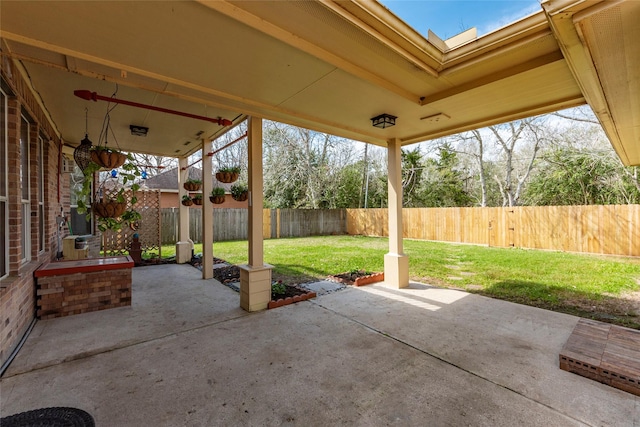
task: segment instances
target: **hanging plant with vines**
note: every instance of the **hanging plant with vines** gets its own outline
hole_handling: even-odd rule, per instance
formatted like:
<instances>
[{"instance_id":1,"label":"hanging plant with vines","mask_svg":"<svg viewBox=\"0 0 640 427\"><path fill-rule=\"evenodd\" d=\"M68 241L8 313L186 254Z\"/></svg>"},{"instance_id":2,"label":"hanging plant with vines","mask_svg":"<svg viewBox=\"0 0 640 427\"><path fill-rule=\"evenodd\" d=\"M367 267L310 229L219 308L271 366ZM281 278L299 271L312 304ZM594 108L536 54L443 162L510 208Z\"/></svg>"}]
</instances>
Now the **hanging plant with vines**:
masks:
<instances>
[{"instance_id":1,"label":"hanging plant with vines","mask_svg":"<svg viewBox=\"0 0 640 427\"><path fill-rule=\"evenodd\" d=\"M99 141L105 140L103 144L91 148L91 160L83 170L85 178L81 189L76 192L79 213L86 213L89 220L92 211L95 215L98 229L103 232L107 230L117 231L124 225L129 225L141 219L141 215L135 208L137 201L136 193L140 187L136 181L142 174L132 154L124 154L120 150L107 147L110 132L117 145L117 141L110 125L110 114L117 105L112 106L108 104ZM112 176L102 180L94 193L98 196L91 203L91 189L95 174L104 169L113 169ZM111 97L115 97L117 93L117 89ZM119 181L118 174L122 180L122 185ZM120 173L116 171L119 167Z\"/></svg>"}]
</instances>

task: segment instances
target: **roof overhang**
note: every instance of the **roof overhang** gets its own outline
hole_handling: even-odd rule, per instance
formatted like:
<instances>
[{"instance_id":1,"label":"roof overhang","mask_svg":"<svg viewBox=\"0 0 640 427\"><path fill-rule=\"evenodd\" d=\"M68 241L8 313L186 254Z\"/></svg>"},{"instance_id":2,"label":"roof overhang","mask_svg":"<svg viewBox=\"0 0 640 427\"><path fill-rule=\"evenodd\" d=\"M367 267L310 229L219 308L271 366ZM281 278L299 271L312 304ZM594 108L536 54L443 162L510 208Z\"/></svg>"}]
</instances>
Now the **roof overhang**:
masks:
<instances>
[{"instance_id":1,"label":"roof overhang","mask_svg":"<svg viewBox=\"0 0 640 427\"><path fill-rule=\"evenodd\" d=\"M76 145L85 133L85 108L89 109L89 135L97 142L107 106L73 97L74 89L87 89L109 97L118 85L118 98L214 118L223 117L237 123L249 114L383 146L396 137L403 145L590 102L624 162L640 164L638 146L638 52L630 42L637 40L640 2L546 1L538 13L479 38L443 41L431 34L425 39L377 2L341 1L293 2L271 1L92 2L2 1L0 19L3 55L27 76L65 142ZM184 156L199 148L198 139L219 137L227 129L217 125L120 105L110 115L117 142L122 149L171 156ZM598 17L619 10L619 27L602 36ZM382 113L398 116L397 125L386 129L373 128L370 119ZM147 138L129 135L129 124L149 127Z\"/></svg>"}]
</instances>

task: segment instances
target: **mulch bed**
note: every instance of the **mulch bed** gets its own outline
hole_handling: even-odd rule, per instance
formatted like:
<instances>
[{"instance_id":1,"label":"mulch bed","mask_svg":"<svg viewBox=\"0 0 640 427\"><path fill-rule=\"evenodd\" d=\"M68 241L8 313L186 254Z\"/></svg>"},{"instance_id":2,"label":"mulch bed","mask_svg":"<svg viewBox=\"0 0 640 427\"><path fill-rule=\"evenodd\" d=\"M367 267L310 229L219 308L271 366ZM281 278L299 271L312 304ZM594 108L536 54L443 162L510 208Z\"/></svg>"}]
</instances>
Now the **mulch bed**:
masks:
<instances>
[{"instance_id":1,"label":"mulch bed","mask_svg":"<svg viewBox=\"0 0 640 427\"><path fill-rule=\"evenodd\" d=\"M367 272L363 270L357 270L328 276L328 279L331 280L349 285L360 286L377 282L384 281L384 273L377 273Z\"/></svg>"},{"instance_id":2,"label":"mulch bed","mask_svg":"<svg viewBox=\"0 0 640 427\"><path fill-rule=\"evenodd\" d=\"M285 284L284 293L278 294L272 292L271 297L271 302L268 308L274 308L315 297L316 293L295 285L291 285ZM222 259L214 258L214 264L228 264L225 266L215 267L213 273L216 280L230 287L239 293L239 287L235 284L240 281L240 271L239 266L231 265ZM197 257L193 258L191 264L198 268L201 268L201 259Z\"/></svg>"},{"instance_id":3,"label":"mulch bed","mask_svg":"<svg viewBox=\"0 0 640 427\"><path fill-rule=\"evenodd\" d=\"M213 274L215 279L224 284L238 282L240 281L240 272L239 267L232 265L225 267L218 267L214 268Z\"/></svg>"},{"instance_id":4,"label":"mulch bed","mask_svg":"<svg viewBox=\"0 0 640 427\"><path fill-rule=\"evenodd\" d=\"M277 294L273 292L271 294L271 298L273 302L279 299L285 299L288 297L292 298L298 295L306 295L309 291L301 288L294 285L285 285L285 292L281 294Z\"/></svg>"}]
</instances>

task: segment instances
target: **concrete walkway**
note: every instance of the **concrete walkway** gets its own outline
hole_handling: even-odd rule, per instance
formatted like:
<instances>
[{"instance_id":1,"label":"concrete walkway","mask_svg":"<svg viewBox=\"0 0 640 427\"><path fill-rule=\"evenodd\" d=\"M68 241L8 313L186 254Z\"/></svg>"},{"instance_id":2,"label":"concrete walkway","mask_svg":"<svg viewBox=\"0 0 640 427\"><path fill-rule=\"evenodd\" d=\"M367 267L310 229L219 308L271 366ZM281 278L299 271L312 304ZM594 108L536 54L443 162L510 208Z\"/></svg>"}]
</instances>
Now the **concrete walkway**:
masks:
<instances>
[{"instance_id":1,"label":"concrete walkway","mask_svg":"<svg viewBox=\"0 0 640 427\"><path fill-rule=\"evenodd\" d=\"M213 280L201 281L200 272L187 264L134 268L133 306L39 322L0 383L0 412L3 416L48 406L72 406L93 414L97 426L261 426L265 425L448 426L640 426L640 398L558 369L558 354L577 321L575 317L419 284L397 291L380 285L348 289L289 306L253 314L239 310L239 294Z\"/></svg>"}]
</instances>

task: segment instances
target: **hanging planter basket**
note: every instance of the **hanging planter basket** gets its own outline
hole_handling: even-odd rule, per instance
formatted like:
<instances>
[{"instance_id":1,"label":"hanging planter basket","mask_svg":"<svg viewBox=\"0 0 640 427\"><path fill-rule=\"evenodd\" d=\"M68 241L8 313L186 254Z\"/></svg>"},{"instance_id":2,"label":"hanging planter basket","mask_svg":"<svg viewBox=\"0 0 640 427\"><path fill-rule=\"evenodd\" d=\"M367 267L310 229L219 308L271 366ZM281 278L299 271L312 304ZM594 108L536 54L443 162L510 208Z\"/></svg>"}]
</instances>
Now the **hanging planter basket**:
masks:
<instances>
[{"instance_id":1,"label":"hanging planter basket","mask_svg":"<svg viewBox=\"0 0 640 427\"><path fill-rule=\"evenodd\" d=\"M203 199L201 198L194 198L192 199L194 204L200 206L203 204Z\"/></svg>"},{"instance_id":2,"label":"hanging planter basket","mask_svg":"<svg viewBox=\"0 0 640 427\"><path fill-rule=\"evenodd\" d=\"M216 174L216 178L219 182L226 183L231 183L235 182L238 178L239 174L235 172L217 172Z\"/></svg>"},{"instance_id":3,"label":"hanging planter basket","mask_svg":"<svg viewBox=\"0 0 640 427\"><path fill-rule=\"evenodd\" d=\"M189 181L188 181L183 184L183 186L186 191L193 192L200 191L202 186L202 184L197 182Z\"/></svg>"},{"instance_id":4,"label":"hanging planter basket","mask_svg":"<svg viewBox=\"0 0 640 427\"><path fill-rule=\"evenodd\" d=\"M110 169L114 169L119 167L123 165L127 159L126 155L123 154L117 151L113 151L109 149L96 149L91 151L91 160L103 168Z\"/></svg>"},{"instance_id":5,"label":"hanging planter basket","mask_svg":"<svg viewBox=\"0 0 640 427\"><path fill-rule=\"evenodd\" d=\"M240 202L246 201L248 198L248 191L244 191L239 194L232 194L233 199Z\"/></svg>"},{"instance_id":6,"label":"hanging planter basket","mask_svg":"<svg viewBox=\"0 0 640 427\"><path fill-rule=\"evenodd\" d=\"M191 200L183 200L181 201L182 205L183 205L188 207L193 205L193 201Z\"/></svg>"},{"instance_id":7,"label":"hanging planter basket","mask_svg":"<svg viewBox=\"0 0 640 427\"><path fill-rule=\"evenodd\" d=\"M225 202L225 196L223 195L221 196L210 196L209 199L213 204L221 204Z\"/></svg>"},{"instance_id":8,"label":"hanging planter basket","mask_svg":"<svg viewBox=\"0 0 640 427\"><path fill-rule=\"evenodd\" d=\"M108 201L106 202L94 202L92 205L93 212L99 217L104 218L117 218L121 216L125 213L128 204L114 201Z\"/></svg>"}]
</instances>

